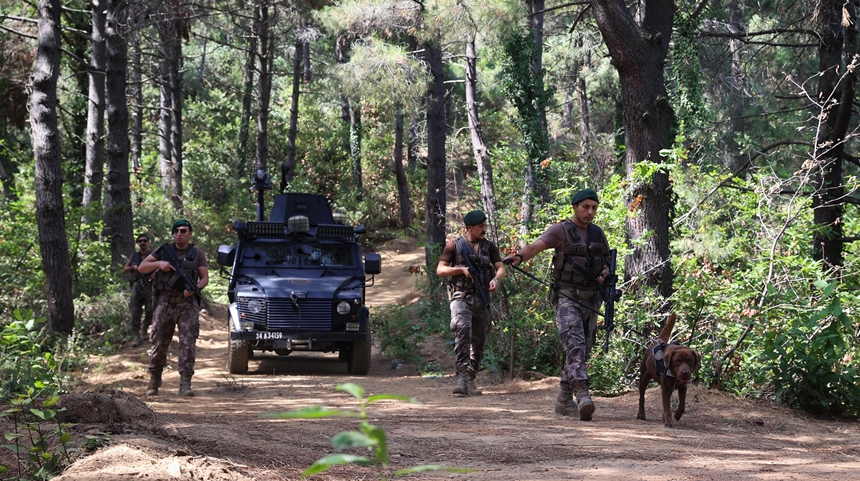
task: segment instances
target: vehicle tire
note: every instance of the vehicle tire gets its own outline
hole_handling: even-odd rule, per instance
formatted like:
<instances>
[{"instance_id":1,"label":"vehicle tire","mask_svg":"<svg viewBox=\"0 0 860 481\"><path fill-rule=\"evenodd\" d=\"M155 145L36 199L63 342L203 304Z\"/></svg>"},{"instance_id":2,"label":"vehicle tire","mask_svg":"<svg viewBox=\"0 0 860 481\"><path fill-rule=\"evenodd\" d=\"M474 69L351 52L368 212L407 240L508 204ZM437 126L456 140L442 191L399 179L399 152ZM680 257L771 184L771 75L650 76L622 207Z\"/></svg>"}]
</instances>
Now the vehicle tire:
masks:
<instances>
[{"instance_id":1,"label":"vehicle tire","mask_svg":"<svg viewBox=\"0 0 860 481\"><path fill-rule=\"evenodd\" d=\"M246 374L248 370L249 359L251 350L250 342L243 340L236 340L228 339L228 348L227 369L230 374ZM228 319L228 338L230 333L230 322Z\"/></svg>"},{"instance_id":2,"label":"vehicle tire","mask_svg":"<svg viewBox=\"0 0 860 481\"><path fill-rule=\"evenodd\" d=\"M369 372L371 360L371 334L367 333L367 338L363 341L354 342L352 346L350 355L347 360L347 368L349 373L357 375L365 375Z\"/></svg>"}]
</instances>

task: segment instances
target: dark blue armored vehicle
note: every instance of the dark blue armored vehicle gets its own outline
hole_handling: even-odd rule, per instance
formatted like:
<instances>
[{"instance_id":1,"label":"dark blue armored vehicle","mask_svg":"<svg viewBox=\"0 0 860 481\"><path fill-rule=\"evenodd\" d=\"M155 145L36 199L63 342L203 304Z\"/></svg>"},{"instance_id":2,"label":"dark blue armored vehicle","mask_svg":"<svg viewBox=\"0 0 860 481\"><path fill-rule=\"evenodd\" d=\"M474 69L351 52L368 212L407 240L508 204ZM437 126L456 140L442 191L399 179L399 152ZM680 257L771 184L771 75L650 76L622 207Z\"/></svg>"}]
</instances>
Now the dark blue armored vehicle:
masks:
<instances>
[{"instance_id":1,"label":"dark blue armored vehicle","mask_svg":"<svg viewBox=\"0 0 860 481\"><path fill-rule=\"evenodd\" d=\"M238 235L236 246L220 246L217 261L223 266L232 266L228 290L229 305L229 352L226 367L231 374L245 374L248 370L249 360L256 351L271 351L283 357L297 351L337 352L351 374L365 375L369 371L371 356L371 336L368 309L365 304L365 287L372 285L373 275L381 272L381 257L377 254L367 254L363 261L358 236L366 231L364 227L345 225L344 215L333 214L325 197L320 195L288 193L277 195L268 221L236 222L234 228Z\"/></svg>"}]
</instances>

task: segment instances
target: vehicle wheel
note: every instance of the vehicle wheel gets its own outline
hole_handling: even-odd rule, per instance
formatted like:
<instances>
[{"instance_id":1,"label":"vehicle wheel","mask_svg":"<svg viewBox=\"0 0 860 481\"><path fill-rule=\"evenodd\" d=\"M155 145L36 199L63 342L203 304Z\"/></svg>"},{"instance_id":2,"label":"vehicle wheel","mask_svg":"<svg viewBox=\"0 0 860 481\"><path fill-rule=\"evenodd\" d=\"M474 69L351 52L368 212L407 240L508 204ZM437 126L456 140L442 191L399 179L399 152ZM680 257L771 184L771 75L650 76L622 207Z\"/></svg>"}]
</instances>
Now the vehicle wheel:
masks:
<instances>
[{"instance_id":1,"label":"vehicle wheel","mask_svg":"<svg viewBox=\"0 0 860 481\"><path fill-rule=\"evenodd\" d=\"M253 359L255 355L254 352L253 347L252 347L250 342L248 342L248 357L249 359Z\"/></svg>"},{"instance_id":2,"label":"vehicle wheel","mask_svg":"<svg viewBox=\"0 0 860 481\"><path fill-rule=\"evenodd\" d=\"M359 375L366 375L370 369L371 357L371 334L369 333L364 341L353 342L350 355L347 360L347 368L349 373Z\"/></svg>"},{"instance_id":3,"label":"vehicle wheel","mask_svg":"<svg viewBox=\"0 0 860 481\"><path fill-rule=\"evenodd\" d=\"M251 349L250 342L242 340L228 340L228 348L227 369L230 374L246 374L248 371L248 366ZM228 319L228 337L230 332L230 322Z\"/></svg>"},{"instance_id":4,"label":"vehicle wheel","mask_svg":"<svg viewBox=\"0 0 860 481\"><path fill-rule=\"evenodd\" d=\"M245 374L248 372L249 356L249 350L250 346L248 341L240 340L230 340L229 344L227 364L227 369L230 374Z\"/></svg>"}]
</instances>

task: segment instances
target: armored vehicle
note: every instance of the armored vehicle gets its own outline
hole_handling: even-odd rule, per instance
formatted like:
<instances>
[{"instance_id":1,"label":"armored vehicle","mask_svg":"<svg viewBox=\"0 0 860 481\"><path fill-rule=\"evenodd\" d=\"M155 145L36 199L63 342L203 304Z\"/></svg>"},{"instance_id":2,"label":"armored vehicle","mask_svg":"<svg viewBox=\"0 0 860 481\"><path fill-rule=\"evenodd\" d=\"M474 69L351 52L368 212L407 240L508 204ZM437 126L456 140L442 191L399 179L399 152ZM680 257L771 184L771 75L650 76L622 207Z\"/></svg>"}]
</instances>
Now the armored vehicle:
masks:
<instances>
[{"instance_id":1,"label":"armored vehicle","mask_svg":"<svg viewBox=\"0 0 860 481\"><path fill-rule=\"evenodd\" d=\"M283 357L297 351L337 352L351 374L365 375L369 370L371 354L371 336L368 309L365 304L365 288L373 284L373 275L381 272L381 257L374 253L367 254L362 262L358 235L365 233L365 227L346 225L342 215L333 214L325 197L311 194L288 193L276 196L268 221L236 222L233 227L238 236L236 246L219 246L217 261L222 266L232 266L228 285L229 311L229 350L226 367L231 374L245 374L248 370L249 360L256 351L271 351Z\"/></svg>"}]
</instances>

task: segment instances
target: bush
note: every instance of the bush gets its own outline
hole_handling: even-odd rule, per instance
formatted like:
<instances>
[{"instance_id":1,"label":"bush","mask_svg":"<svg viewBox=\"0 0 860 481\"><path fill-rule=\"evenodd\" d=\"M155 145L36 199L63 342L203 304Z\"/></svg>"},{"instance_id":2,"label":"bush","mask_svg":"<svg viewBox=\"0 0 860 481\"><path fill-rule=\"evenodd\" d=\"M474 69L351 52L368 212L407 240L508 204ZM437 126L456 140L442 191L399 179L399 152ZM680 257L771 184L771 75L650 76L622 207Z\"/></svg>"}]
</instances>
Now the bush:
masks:
<instances>
[{"instance_id":1,"label":"bush","mask_svg":"<svg viewBox=\"0 0 860 481\"><path fill-rule=\"evenodd\" d=\"M766 363L767 372L773 375L772 382L776 392L777 400L815 414L841 414L860 415L860 387L857 383L857 366L850 361L856 358L857 349L851 345L854 327L851 319L843 309L842 300L835 294L836 284L819 281L815 285L824 291L818 306L818 310L806 319L788 319L782 329L767 332L764 341L764 351L760 359Z\"/></svg>"},{"instance_id":2,"label":"bush","mask_svg":"<svg viewBox=\"0 0 860 481\"><path fill-rule=\"evenodd\" d=\"M44 318L34 318L31 311L15 310L11 321L0 332L0 391L0 400L9 400L16 393L24 391L31 385L50 393L64 392L71 381L70 371L78 364L74 354L74 337L69 337L67 341L55 339L53 347L47 336L47 326Z\"/></svg>"}]
</instances>

